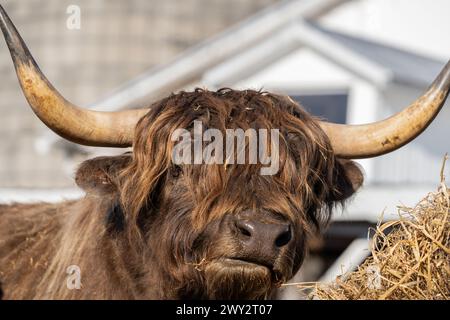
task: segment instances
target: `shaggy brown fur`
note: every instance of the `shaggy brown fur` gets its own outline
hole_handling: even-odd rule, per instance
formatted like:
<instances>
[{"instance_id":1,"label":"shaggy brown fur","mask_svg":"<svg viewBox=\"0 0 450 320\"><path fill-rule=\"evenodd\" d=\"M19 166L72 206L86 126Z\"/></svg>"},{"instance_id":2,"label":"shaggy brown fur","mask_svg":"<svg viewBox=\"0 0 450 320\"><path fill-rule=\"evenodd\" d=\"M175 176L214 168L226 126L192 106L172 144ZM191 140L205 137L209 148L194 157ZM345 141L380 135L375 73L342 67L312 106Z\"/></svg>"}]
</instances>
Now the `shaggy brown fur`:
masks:
<instances>
[{"instance_id":1,"label":"shaggy brown fur","mask_svg":"<svg viewBox=\"0 0 450 320\"><path fill-rule=\"evenodd\" d=\"M292 277L301 265L308 235L327 223L333 205L350 197L362 183L362 173L353 162L336 159L327 138L314 119L288 98L261 92L223 89L216 92L199 90L174 94L154 104L150 112L137 123L133 153L117 157L92 159L82 164L77 173L76 183L88 193L82 200L53 205L47 204L0 206L0 281L7 299L33 299L50 298L66 299L249 298L268 298L278 284ZM260 165L172 165L171 156L174 145L170 136L177 127L192 130L193 120L201 120L205 129L216 128L224 132L228 128L280 129L280 169L275 176L263 176L259 174ZM235 235L227 226L230 219L244 210L251 210L256 215L280 216L293 226L293 239L280 252L271 269L262 265L226 259L235 257L242 258L241 249ZM80 266L82 289L68 290L66 268L72 265Z\"/></svg>"}]
</instances>

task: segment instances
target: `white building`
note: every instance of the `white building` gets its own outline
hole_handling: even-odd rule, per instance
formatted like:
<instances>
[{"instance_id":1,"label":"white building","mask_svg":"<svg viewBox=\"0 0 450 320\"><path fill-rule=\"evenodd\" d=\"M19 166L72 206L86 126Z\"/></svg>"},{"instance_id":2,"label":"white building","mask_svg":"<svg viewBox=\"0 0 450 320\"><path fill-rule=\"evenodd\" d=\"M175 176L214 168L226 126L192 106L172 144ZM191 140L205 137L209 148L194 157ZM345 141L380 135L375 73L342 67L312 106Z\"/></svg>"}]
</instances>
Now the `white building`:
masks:
<instances>
[{"instance_id":1,"label":"white building","mask_svg":"<svg viewBox=\"0 0 450 320\"><path fill-rule=\"evenodd\" d=\"M99 109L112 109L98 106L113 106L120 108L145 104L172 91L200 86L214 89L222 87L263 89L288 94L302 103L306 109L331 121L359 124L381 120L399 111L421 95L450 57L450 21L444 15L450 8L450 2L445 0L428 1L424 0L293 0L279 2L224 32L188 50L169 63L150 70L139 77L125 84L106 98L93 105ZM343 215L336 215L337 219L366 220L375 221L386 207L388 212L395 213L395 206L401 202L411 205L436 186L443 157L450 149L450 109L447 104L425 132L411 143L397 151L377 158L360 161L366 173L366 185ZM90 148L92 152L102 154L106 150Z\"/></svg>"}]
</instances>

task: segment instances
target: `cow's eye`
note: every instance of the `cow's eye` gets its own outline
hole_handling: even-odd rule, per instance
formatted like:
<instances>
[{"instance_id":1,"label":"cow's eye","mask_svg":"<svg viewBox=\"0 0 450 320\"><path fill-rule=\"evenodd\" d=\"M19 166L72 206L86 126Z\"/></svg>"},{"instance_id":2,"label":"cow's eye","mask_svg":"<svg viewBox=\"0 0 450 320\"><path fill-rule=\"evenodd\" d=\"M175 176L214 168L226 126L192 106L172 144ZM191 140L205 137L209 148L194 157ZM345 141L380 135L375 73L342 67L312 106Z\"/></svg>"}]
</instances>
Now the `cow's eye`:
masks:
<instances>
[{"instance_id":1,"label":"cow's eye","mask_svg":"<svg viewBox=\"0 0 450 320\"><path fill-rule=\"evenodd\" d=\"M182 173L182 168L179 166L176 165L171 168L171 176L174 178L178 178Z\"/></svg>"}]
</instances>

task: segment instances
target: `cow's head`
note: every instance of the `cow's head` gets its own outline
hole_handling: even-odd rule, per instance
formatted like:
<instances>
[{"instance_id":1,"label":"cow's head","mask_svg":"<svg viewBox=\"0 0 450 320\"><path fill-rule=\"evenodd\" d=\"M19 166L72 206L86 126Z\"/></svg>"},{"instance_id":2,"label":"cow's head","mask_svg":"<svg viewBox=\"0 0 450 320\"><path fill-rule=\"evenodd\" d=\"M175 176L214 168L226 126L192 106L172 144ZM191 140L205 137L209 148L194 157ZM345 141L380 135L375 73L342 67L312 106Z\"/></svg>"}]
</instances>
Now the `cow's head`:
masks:
<instances>
[{"instance_id":1,"label":"cow's head","mask_svg":"<svg viewBox=\"0 0 450 320\"><path fill-rule=\"evenodd\" d=\"M162 284L176 291L176 296L220 298L266 298L274 287L293 276L301 264L305 251L305 242L310 233L316 231L327 222L331 208L351 195L363 182L361 171L352 161L336 158L327 137L315 120L289 98L260 92L223 89L216 92L200 90L175 94L152 105L148 114L141 119L136 128L132 154L114 158L98 158L85 162L78 171L77 183L89 193L116 194L117 204L109 214L114 214L114 219L109 219L110 228L115 231L140 233L148 247L146 254L151 262L146 273L150 277L163 274L170 275ZM247 136L244 144L239 144L239 139L234 139L234 161L241 151L247 156L243 164L230 164L231 158L209 163L174 163L174 151L181 141L173 138L176 131L181 129L194 138L196 121L202 123L203 133L208 129L214 129L223 136L220 151L224 151L230 129L240 129L248 134L254 129L254 140ZM277 150L271 150L273 161L280 161L276 171L262 174L263 163L249 163L249 158L253 142L267 146L272 142L259 136L260 130L280 129ZM211 141L202 141L202 151L206 150Z\"/></svg>"},{"instance_id":2,"label":"cow's head","mask_svg":"<svg viewBox=\"0 0 450 320\"><path fill-rule=\"evenodd\" d=\"M350 159L372 157L393 151L412 140L426 128L442 107L450 88L450 64L447 65L425 94L402 112L384 121L360 126L338 125L314 119L287 97L253 91L237 91L225 89L214 92L203 90L174 94L145 109L106 113L84 110L66 101L51 85L41 72L5 12L0 8L0 25L6 37L21 85L33 110L46 125L67 140L86 145L116 147L133 146L133 153L113 158L99 158L84 162L77 174L77 183L88 192L111 200L111 210L105 214L108 230L137 247L142 257L138 281L158 283L166 297L251 298L266 298L277 285L293 276L303 261L308 234L317 230L328 221L331 208L351 196L362 183L362 172ZM179 141L173 137L180 129L195 137L195 122L202 123L202 130L212 129L226 137L228 129L278 130L277 154L271 160L277 162L277 169L271 174L261 174L262 162L234 164L240 151L249 158L251 142L243 144L241 150L235 148L234 161L225 157L223 162L176 162L173 157ZM273 151L271 139L260 139L257 146ZM202 140L202 152L211 141ZM221 145L218 149L226 153L226 145Z\"/></svg>"}]
</instances>

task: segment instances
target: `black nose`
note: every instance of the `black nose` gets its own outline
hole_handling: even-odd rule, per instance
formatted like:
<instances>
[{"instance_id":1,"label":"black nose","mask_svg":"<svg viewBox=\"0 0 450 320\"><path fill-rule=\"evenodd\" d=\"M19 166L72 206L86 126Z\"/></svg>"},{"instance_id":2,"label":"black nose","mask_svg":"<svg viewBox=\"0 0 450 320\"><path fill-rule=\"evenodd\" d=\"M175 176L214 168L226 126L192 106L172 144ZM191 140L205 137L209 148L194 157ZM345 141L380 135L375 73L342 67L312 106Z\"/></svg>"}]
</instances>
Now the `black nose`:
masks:
<instances>
[{"instance_id":1,"label":"black nose","mask_svg":"<svg viewBox=\"0 0 450 320\"><path fill-rule=\"evenodd\" d=\"M244 258L265 264L273 264L274 260L278 257L281 248L287 245L292 239L292 229L290 224L277 218L272 218L262 217L258 215L246 214L247 215L235 217L234 225L237 236L241 244L242 254Z\"/></svg>"}]
</instances>

